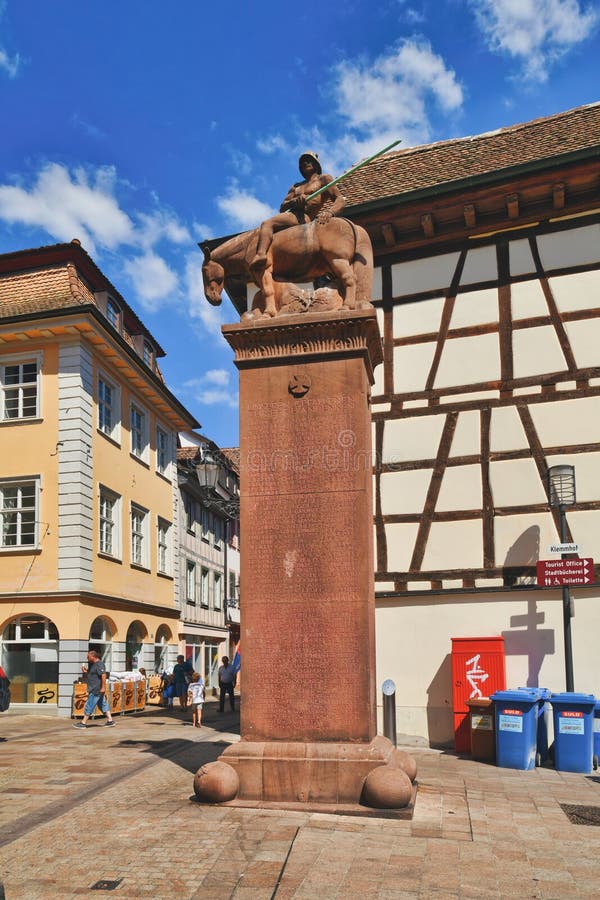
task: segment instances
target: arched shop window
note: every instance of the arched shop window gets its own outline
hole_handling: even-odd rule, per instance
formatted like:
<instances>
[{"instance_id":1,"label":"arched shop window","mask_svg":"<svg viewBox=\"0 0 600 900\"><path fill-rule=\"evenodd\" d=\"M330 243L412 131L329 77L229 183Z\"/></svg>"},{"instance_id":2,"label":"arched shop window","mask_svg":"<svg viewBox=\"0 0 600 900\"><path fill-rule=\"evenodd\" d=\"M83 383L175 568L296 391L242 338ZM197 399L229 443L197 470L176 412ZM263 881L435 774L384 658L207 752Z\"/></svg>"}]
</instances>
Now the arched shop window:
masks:
<instances>
[{"instance_id":1,"label":"arched shop window","mask_svg":"<svg viewBox=\"0 0 600 900\"><path fill-rule=\"evenodd\" d=\"M59 637L56 626L49 619L32 614L17 617L6 625L0 639L0 664L11 681L11 697L13 703L23 703L56 704L58 689L58 659Z\"/></svg>"},{"instance_id":2,"label":"arched shop window","mask_svg":"<svg viewBox=\"0 0 600 900\"><path fill-rule=\"evenodd\" d=\"M143 654L143 642L147 632L145 626L139 621L133 621L128 629L126 639L126 671L136 671L140 666L144 667Z\"/></svg>"},{"instance_id":3,"label":"arched shop window","mask_svg":"<svg viewBox=\"0 0 600 900\"><path fill-rule=\"evenodd\" d=\"M154 652L154 673L161 673L168 667L168 643L171 638L171 631L165 626L160 626L156 632Z\"/></svg>"},{"instance_id":4,"label":"arched shop window","mask_svg":"<svg viewBox=\"0 0 600 900\"><path fill-rule=\"evenodd\" d=\"M110 624L102 617L97 617L92 624L89 635L89 649L97 651L105 665L107 672L110 672L112 665L112 642L113 634Z\"/></svg>"}]
</instances>

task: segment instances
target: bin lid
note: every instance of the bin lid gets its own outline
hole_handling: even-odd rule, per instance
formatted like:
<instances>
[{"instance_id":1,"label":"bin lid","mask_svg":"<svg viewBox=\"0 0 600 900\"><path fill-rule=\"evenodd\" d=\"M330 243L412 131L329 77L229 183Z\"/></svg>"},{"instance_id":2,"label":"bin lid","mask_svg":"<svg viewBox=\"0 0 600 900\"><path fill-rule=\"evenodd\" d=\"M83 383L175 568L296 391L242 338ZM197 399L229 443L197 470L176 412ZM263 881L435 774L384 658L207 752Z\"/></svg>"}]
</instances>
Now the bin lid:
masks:
<instances>
[{"instance_id":1,"label":"bin lid","mask_svg":"<svg viewBox=\"0 0 600 900\"><path fill-rule=\"evenodd\" d=\"M591 694L587 694L571 692L565 692L561 693L552 693L550 698L553 705L568 704L573 704L594 707L596 702L595 696Z\"/></svg>"},{"instance_id":2,"label":"bin lid","mask_svg":"<svg viewBox=\"0 0 600 900\"><path fill-rule=\"evenodd\" d=\"M498 691L491 695L491 699L497 702L524 703L532 704L537 703L540 697L538 689L519 689L515 690Z\"/></svg>"},{"instance_id":3,"label":"bin lid","mask_svg":"<svg viewBox=\"0 0 600 900\"><path fill-rule=\"evenodd\" d=\"M538 699L543 700L549 700L551 696L551 692L549 689L540 687L534 687L528 688L524 687L520 687L515 690L528 692L532 690L538 692Z\"/></svg>"}]
</instances>

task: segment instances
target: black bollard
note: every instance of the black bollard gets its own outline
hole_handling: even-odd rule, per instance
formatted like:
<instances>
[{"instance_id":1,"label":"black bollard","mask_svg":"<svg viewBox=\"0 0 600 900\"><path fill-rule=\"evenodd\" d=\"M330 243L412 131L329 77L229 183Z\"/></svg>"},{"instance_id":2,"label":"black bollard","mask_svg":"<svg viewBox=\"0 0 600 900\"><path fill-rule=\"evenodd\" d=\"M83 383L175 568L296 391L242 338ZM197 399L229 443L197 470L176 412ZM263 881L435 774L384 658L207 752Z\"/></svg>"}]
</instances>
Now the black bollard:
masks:
<instances>
[{"instance_id":1,"label":"black bollard","mask_svg":"<svg viewBox=\"0 0 600 900\"><path fill-rule=\"evenodd\" d=\"M383 725L384 735L397 747L396 720L396 712L395 695L396 689L394 681L390 679L386 679L383 683L382 687L383 697Z\"/></svg>"}]
</instances>

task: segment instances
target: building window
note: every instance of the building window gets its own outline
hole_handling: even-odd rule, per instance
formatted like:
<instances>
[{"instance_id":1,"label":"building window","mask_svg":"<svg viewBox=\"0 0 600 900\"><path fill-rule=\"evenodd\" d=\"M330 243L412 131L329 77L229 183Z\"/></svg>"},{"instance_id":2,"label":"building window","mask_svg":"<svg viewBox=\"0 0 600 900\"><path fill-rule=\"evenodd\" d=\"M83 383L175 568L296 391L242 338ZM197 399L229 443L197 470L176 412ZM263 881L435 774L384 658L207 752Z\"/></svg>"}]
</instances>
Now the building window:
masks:
<instances>
[{"instance_id":1,"label":"building window","mask_svg":"<svg viewBox=\"0 0 600 900\"><path fill-rule=\"evenodd\" d=\"M188 495L184 493L183 498L184 502L185 526L189 533L194 534L195 532L195 524L197 517L196 512L197 514L196 504L194 500Z\"/></svg>"},{"instance_id":2,"label":"building window","mask_svg":"<svg viewBox=\"0 0 600 900\"><path fill-rule=\"evenodd\" d=\"M147 529L148 511L132 503L131 508L131 563L140 566L147 567L148 563L147 544Z\"/></svg>"},{"instance_id":3,"label":"building window","mask_svg":"<svg viewBox=\"0 0 600 900\"><path fill-rule=\"evenodd\" d=\"M220 574L214 572L214 583L213 604L215 610L220 610L222 607L222 578Z\"/></svg>"},{"instance_id":4,"label":"building window","mask_svg":"<svg viewBox=\"0 0 600 900\"><path fill-rule=\"evenodd\" d=\"M38 483L35 479L26 481L0 483L0 547L4 548L25 547L35 547L37 543L37 523Z\"/></svg>"},{"instance_id":5,"label":"building window","mask_svg":"<svg viewBox=\"0 0 600 900\"><path fill-rule=\"evenodd\" d=\"M209 571L203 567L201 570L201 605L207 609L209 605Z\"/></svg>"},{"instance_id":6,"label":"building window","mask_svg":"<svg viewBox=\"0 0 600 900\"><path fill-rule=\"evenodd\" d=\"M158 473L166 476L170 460L169 455L169 435L161 428L157 425L156 432L156 466Z\"/></svg>"},{"instance_id":7,"label":"building window","mask_svg":"<svg viewBox=\"0 0 600 900\"><path fill-rule=\"evenodd\" d=\"M236 579L236 572L229 572L229 599L235 600L237 598Z\"/></svg>"},{"instance_id":8,"label":"building window","mask_svg":"<svg viewBox=\"0 0 600 900\"><path fill-rule=\"evenodd\" d=\"M157 568L160 573L165 574L170 574L170 538L171 524L159 517L157 525Z\"/></svg>"},{"instance_id":9,"label":"building window","mask_svg":"<svg viewBox=\"0 0 600 900\"><path fill-rule=\"evenodd\" d=\"M102 374L98 379L98 427L100 431L117 441L119 437L118 429L120 424L120 392L119 388L109 381Z\"/></svg>"},{"instance_id":10,"label":"building window","mask_svg":"<svg viewBox=\"0 0 600 900\"><path fill-rule=\"evenodd\" d=\"M154 669L155 673L163 673L168 666L169 647L168 643L172 636L169 630L164 626L160 626L156 633L155 639L154 656Z\"/></svg>"},{"instance_id":11,"label":"building window","mask_svg":"<svg viewBox=\"0 0 600 900\"><path fill-rule=\"evenodd\" d=\"M97 650L108 672L112 667L112 631L108 622L103 617L99 617L94 620L90 629L89 635L88 650Z\"/></svg>"},{"instance_id":12,"label":"building window","mask_svg":"<svg viewBox=\"0 0 600 900\"><path fill-rule=\"evenodd\" d=\"M214 547L217 549L221 549L222 543L223 522L216 515L214 518Z\"/></svg>"},{"instance_id":13,"label":"building window","mask_svg":"<svg viewBox=\"0 0 600 900\"><path fill-rule=\"evenodd\" d=\"M131 430L131 453L135 456L140 459L146 460L148 449L147 422L147 417L144 411L134 404L131 404L130 414Z\"/></svg>"},{"instance_id":14,"label":"building window","mask_svg":"<svg viewBox=\"0 0 600 900\"><path fill-rule=\"evenodd\" d=\"M201 536L204 541L208 541L209 537L210 524L209 517L209 512L206 507L202 506L201 509Z\"/></svg>"},{"instance_id":15,"label":"building window","mask_svg":"<svg viewBox=\"0 0 600 900\"><path fill-rule=\"evenodd\" d=\"M5 420L35 418L39 416L39 376L40 362L38 358L14 361L0 365L1 393L1 418Z\"/></svg>"},{"instance_id":16,"label":"building window","mask_svg":"<svg viewBox=\"0 0 600 900\"><path fill-rule=\"evenodd\" d=\"M196 603L196 566L194 562L186 561L186 599L188 603Z\"/></svg>"},{"instance_id":17,"label":"building window","mask_svg":"<svg viewBox=\"0 0 600 900\"><path fill-rule=\"evenodd\" d=\"M107 298L106 311L106 316L111 325L116 329L120 331L120 310L116 303L110 298Z\"/></svg>"},{"instance_id":18,"label":"building window","mask_svg":"<svg viewBox=\"0 0 600 900\"><path fill-rule=\"evenodd\" d=\"M118 558L120 554L119 515L120 499L118 495L104 487L100 487L99 512L99 552Z\"/></svg>"},{"instance_id":19,"label":"building window","mask_svg":"<svg viewBox=\"0 0 600 900\"><path fill-rule=\"evenodd\" d=\"M26 614L10 621L0 635L0 664L11 681L11 698L14 703L56 704L58 691L58 661L59 633L53 622L40 616Z\"/></svg>"},{"instance_id":20,"label":"building window","mask_svg":"<svg viewBox=\"0 0 600 900\"><path fill-rule=\"evenodd\" d=\"M143 361L149 368L153 369L154 357L154 351L152 345L146 341L144 341L143 348Z\"/></svg>"}]
</instances>

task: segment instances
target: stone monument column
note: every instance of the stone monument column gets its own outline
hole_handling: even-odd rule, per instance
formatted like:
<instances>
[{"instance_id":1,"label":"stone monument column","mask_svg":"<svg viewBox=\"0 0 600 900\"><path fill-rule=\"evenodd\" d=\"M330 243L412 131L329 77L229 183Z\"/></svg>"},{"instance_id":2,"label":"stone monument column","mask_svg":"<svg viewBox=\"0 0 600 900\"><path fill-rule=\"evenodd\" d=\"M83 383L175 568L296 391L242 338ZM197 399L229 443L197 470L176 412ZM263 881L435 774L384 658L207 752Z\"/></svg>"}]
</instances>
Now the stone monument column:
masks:
<instances>
[{"instance_id":1,"label":"stone monument column","mask_svg":"<svg viewBox=\"0 0 600 900\"><path fill-rule=\"evenodd\" d=\"M390 741L376 735L371 416L370 393L374 368L383 358L375 310L369 308L255 319L223 327L223 334L233 349L240 374L241 560L241 625L242 669L241 742L230 746L219 759L238 774L234 804L340 810L359 807L366 777L376 767L393 768L394 793L384 788L384 801L368 804L392 807L406 806L412 789Z\"/></svg>"}]
</instances>

